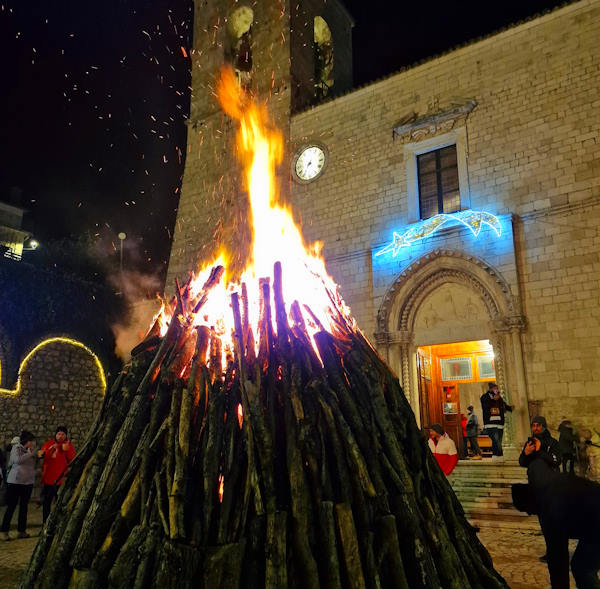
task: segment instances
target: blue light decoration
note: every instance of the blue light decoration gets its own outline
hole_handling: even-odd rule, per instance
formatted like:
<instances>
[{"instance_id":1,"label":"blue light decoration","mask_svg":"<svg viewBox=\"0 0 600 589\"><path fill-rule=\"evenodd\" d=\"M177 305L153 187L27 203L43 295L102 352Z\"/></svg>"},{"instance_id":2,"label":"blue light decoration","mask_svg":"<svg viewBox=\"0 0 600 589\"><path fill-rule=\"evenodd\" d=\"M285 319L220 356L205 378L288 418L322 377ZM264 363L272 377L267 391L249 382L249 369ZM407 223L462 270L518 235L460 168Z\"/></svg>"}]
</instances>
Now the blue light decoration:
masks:
<instances>
[{"instance_id":1,"label":"blue light decoration","mask_svg":"<svg viewBox=\"0 0 600 589\"><path fill-rule=\"evenodd\" d=\"M375 254L375 256L379 256L389 252L396 256L401 248L410 246L413 243L431 235L443 226L449 223L461 223L470 229L476 238L479 234L483 224L490 226L499 238L501 234L501 225L499 219L493 214L483 211L476 211L471 209L448 214L442 213L410 225L404 233L400 234L393 232L393 241Z\"/></svg>"}]
</instances>

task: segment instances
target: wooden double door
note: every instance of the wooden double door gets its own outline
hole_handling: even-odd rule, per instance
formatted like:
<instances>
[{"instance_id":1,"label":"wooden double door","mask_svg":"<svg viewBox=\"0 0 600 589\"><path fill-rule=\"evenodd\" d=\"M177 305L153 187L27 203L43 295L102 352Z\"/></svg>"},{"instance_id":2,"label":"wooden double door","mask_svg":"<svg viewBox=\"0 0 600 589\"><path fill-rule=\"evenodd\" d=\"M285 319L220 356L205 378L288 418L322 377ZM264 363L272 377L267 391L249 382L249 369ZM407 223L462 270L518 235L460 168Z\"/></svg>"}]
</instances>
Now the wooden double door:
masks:
<instances>
[{"instance_id":1,"label":"wooden double door","mask_svg":"<svg viewBox=\"0 0 600 589\"><path fill-rule=\"evenodd\" d=\"M441 424L447 434L453 439L460 454L463 443L460 419L461 411L458 384L437 384L427 377L427 371L425 367L425 358L417 351L417 370L420 406L420 413L421 427L425 429L436 423Z\"/></svg>"}]
</instances>

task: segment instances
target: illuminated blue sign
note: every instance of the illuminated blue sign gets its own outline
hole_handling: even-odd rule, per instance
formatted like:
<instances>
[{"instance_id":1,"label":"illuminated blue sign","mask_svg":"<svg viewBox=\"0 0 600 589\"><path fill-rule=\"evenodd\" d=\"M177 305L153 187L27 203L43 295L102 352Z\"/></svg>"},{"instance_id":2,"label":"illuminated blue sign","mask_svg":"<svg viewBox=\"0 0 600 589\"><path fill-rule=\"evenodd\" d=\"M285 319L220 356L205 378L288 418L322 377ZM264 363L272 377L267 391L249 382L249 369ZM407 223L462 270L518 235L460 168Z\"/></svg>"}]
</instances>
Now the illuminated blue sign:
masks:
<instances>
[{"instance_id":1,"label":"illuminated blue sign","mask_svg":"<svg viewBox=\"0 0 600 589\"><path fill-rule=\"evenodd\" d=\"M482 225L486 224L492 228L496 233L498 237L501 235L501 226L498 218L491 214L483 211L466 210L448 214L443 213L410 225L404 233L400 234L393 232L393 241L374 255L377 256L390 252L395 256L401 248L410 246L413 243L431 235L443 226L452 223L461 223L470 229L474 236L478 236L481 230Z\"/></svg>"}]
</instances>

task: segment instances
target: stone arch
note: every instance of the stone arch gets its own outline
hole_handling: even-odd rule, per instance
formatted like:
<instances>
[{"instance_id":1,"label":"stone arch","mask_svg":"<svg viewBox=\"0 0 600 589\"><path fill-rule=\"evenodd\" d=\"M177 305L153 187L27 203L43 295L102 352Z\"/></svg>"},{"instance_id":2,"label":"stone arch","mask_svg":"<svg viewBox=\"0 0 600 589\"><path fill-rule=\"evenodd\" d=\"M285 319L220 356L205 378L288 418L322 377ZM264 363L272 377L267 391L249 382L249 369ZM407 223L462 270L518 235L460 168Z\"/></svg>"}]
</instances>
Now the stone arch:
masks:
<instances>
[{"instance_id":1,"label":"stone arch","mask_svg":"<svg viewBox=\"0 0 600 589\"><path fill-rule=\"evenodd\" d=\"M54 432L57 425L68 425L72 437L81 445L103 401L106 388L106 380L103 367L95 353L81 342L65 336L56 336L44 339L31 349L21 361L14 389L0 389L0 433L11 437L23 428L31 430L38 437L48 439Z\"/></svg>"},{"instance_id":2,"label":"stone arch","mask_svg":"<svg viewBox=\"0 0 600 589\"><path fill-rule=\"evenodd\" d=\"M413 262L398 275L384 296L377 315L378 332L383 333L395 330L406 330L410 328L410 318L414 316L415 310L426 295L443 283L451 281L470 285L483 300L489 313L491 321L502 322L515 315L520 315L520 306L517 299L511 293L510 286L497 270L483 260L476 257L457 250L436 249Z\"/></svg>"},{"instance_id":3,"label":"stone arch","mask_svg":"<svg viewBox=\"0 0 600 589\"><path fill-rule=\"evenodd\" d=\"M332 33L326 20L321 16L314 17L313 32L314 61L315 67L314 77L315 81L315 94L317 98L324 98L329 94L330 90L334 83L333 75L334 63L334 49Z\"/></svg>"},{"instance_id":4,"label":"stone arch","mask_svg":"<svg viewBox=\"0 0 600 589\"><path fill-rule=\"evenodd\" d=\"M420 345L475 339L490 339L496 355L496 378L500 387L522 409L511 432L507 432L507 443L512 445L526 435L528 422L526 385L521 340L521 332L525 325L518 296L513 294L509 284L499 271L484 260L457 250L436 249L416 260L398 274L384 296L377 315L376 341L379 349L398 373L404 390L416 414L419 406L415 361L416 348ZM425 341L416 324L424 304L445 288L453 288L472 293L474 308L481 309L478 317L482 320L476 327L476 336L468 339L458 334L457 338L435 341L436 333L425 334L432 337L432 341Z\"/></svg>"}]
</instances>

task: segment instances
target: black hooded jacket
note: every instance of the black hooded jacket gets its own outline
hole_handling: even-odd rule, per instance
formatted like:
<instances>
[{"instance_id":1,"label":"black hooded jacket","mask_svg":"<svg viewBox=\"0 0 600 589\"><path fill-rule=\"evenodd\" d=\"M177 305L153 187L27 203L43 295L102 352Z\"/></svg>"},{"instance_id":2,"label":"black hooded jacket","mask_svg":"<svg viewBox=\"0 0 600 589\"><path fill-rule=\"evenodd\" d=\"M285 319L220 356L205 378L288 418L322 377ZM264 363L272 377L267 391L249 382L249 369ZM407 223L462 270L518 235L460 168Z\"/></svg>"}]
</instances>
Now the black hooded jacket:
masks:
<instances>
[{"instance_id":1,"label":"black hooded jacket","mask_svg":"<svg viewBox=\"0 0 600 589\"><path fill-rule=\"evenodd\" d=\"M546 486L549 482L555 478L554 475L559 471L561 459L561 455L558 441L552 437L546 428L542 433L536 436L541 441L540 449L528 455L525 452L526 443L519 458L519 465L527 468L528 481L536 491Z\"/></svg>"},{"instance_id":2,"label":"black hooded jacket","mask_svg":"<svg viewBox=\"0 0 600 589\"><path fill-rule=\"evenodd\" d=\"M577 438L573 431L572 426L567 423L563 421L559 426L558 430L559 432L559 445L561 453L564 456L568 455L572 457L575 453Z\"/></svg>"}]
</instances>

